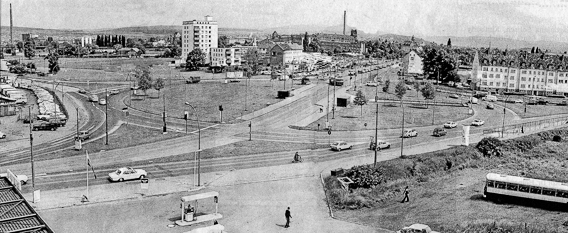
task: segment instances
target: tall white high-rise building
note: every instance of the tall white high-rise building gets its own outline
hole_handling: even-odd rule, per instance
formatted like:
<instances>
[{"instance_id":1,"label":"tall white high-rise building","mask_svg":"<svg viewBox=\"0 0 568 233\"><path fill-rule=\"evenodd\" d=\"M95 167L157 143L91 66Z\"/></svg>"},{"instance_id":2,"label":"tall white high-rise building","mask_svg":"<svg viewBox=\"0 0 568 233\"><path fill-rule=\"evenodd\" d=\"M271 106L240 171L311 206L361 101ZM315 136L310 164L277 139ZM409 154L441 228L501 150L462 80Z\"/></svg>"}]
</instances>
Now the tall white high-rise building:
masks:
<instances>
[{"instance_id":1,"label":"tall white high-rise building","mask_svg":"<svg viewBox=\"0 0 568 233\"><path fill-rule=\"evenodd\" d=\"M212 16L206 15L204 21L193 20L191 21L183 21L182 40L182 61L186 59L188 53L189 53L196 48L200 49L206 54L205 63L210 63L211 59L211 48L218 48L218 25L216 21L214 21Z\"/></svg>"}]
</instances>

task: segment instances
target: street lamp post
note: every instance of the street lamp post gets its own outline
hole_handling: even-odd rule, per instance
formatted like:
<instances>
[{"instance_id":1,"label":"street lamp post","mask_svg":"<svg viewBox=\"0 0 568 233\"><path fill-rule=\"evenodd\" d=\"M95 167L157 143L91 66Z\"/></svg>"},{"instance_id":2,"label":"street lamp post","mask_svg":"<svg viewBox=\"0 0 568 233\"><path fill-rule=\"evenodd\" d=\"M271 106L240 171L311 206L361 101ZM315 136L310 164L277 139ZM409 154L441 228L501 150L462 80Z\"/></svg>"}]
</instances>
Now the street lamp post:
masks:
<instances>
[{"instance_id":1,"label":"street lamp post","mask_svg":"<svg viewBox=\"0 0 568 233\"><path fill-rule=\"evenodd\" d=\"M334 117L335 113L336 103L335 105L336 99L336 92L337 76L337 71L335 68L334 73L334 87L333 92L334 90L333 100L332 117L332 119L336 119Z\"/></svg>"},{"instance_id":2,"label":"street lamp post","mask_svg":"<svg viewBox=\"0 0 568 233\"><path fill-rule=\"evenodd\" d=\"M29 135L30 143L30 157L32 176L32 197L33 195L32 202L36 203L35 202L35 174L34 165L33 146L33 142L32 125L31 110L31 106L28 106L29 113L28 111L29 126L30 136Z\"/></svg>"},{"instance_id":3,"label":"street lamp post","mask_svg":"<svg viewBox=\"0 0 568 233\"><path fill-rule=\"evenodd\" d=\"M200 126L198 113L196 110L189 102L185 102L185 104L191 107L195 113L196 114L198 129L198 169L197 167L198 173L198 186L200 186L200 154L201 150L200 143Z\"/></svg>"},{"instance_id":4,"label":"street lamp post","mask_svg":"<svg viewBox=\"0 0 568 233\"><path fill-rule=\"evenodd\" d=\"M400 99L401 103L403 115L402 113L402 127L401 144L401 158L403 155L404 139L404 128L405 118L405 114L403 102L402 98Z\"/></svg>"},{"instance_id":5,"label":"street lamp post","mask_svg":"<svg viewBox=\"0 0 568 233\"><path fill-rule=\"evenodd\" d=\"M506 107L507 101L510 96L507 96L507 98L505 100L503 112L503 116L502 125L501 136L503 139L504 135L504 127L505 123Z\"/></svg>"},{"instance_id":6,"label":"street lamp post","mask_svg":"<svg viewBox=\"0 0 568 233\"><path fill-rule=\"evenodd\" d=\"M105 133L105 145L108 145L108 92L107 94L108 90L109 89L105 89L105 130L106 128Z\"/></svg>"},{"instance_id":7,"label":"street lamp post","mask_svg":"<svg viewBox=\"0 0 568 233\"><path fill-rule=\"evenodd\" d=\"M375 96L376 110L376 120L375 135L374 142L371 142L375 144L374 153L374 165L372 166L376 167L377 161L377 157L378 143L378 95Z\"/></svg>"}]
</instances>

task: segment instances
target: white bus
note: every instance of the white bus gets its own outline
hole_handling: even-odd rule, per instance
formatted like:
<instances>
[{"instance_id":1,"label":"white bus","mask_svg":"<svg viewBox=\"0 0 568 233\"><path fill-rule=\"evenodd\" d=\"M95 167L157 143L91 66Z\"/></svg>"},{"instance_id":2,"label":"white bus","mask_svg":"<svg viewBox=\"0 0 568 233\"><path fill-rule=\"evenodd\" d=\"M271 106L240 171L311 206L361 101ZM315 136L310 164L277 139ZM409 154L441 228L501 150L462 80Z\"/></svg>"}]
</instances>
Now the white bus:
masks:
<instances>
[{"instance_id":1,"label":"white bus","mask_svg":"<svg viewBox=\"0 0 568 233\"><path fill-rule=\"evenodd\" d=\"M490 173L486 174L486 182L484 190L484 198L500 200L499 199L504 196L515 197L531 199L551 202L560 203L568 203L568 184L564 183L520 177Z\"/></svg>"}]
</instances>

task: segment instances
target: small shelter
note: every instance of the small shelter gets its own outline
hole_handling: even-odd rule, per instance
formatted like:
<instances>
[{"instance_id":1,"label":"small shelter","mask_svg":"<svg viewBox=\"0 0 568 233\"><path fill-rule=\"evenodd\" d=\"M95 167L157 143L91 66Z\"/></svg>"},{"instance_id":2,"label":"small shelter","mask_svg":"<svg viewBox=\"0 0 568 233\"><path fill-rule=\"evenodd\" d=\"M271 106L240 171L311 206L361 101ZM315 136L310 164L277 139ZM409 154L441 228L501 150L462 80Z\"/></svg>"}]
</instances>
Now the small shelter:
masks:
<instances>
[{"instance_id":1,"label":"small shelter","mask_svg":"<svg viewBox=\"0 0 568 233\"><path fill-rule=\"evenodd\" d=\"M218 199L219 193L215 191L210 192L191 195L189 196L185 196L181 198L181 220L176 221L175 223L180 226L187 226L208 221L213 221L222 218L222 215L218 213ZM212 197L215 204L215 213L209 214L205 214L197 215L196 207L198 206L198 200L206 199ZM195 205L191 206L192 202Z\"/></svg>"}]
</instances>

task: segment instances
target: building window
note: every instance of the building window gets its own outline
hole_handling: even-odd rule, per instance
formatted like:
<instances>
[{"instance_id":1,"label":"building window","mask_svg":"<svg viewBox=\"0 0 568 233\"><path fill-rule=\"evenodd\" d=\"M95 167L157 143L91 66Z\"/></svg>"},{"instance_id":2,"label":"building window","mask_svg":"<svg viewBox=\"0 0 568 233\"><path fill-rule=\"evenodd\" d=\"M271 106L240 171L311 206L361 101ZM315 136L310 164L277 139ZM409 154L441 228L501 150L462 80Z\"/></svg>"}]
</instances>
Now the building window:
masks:
<instances>
[{"instance_id":1,"label":"building window","mask_svg":"<svg viewBox=\"0 0 568 233\"><path fill-rule=\"evenodd\" d=\"M509 87L513 88L514 86L514 84L509 84Z\"/></svg>"},{"instance_id":2,"label":"building window","mask_svg":"<svg viewBox=\"0 0 568 233\"><path fill-rule=\"evenodd\" d=\"M497 74L496 73L495 78L500 78L500 74Z\"/></svg>"},{"instance_id":3,"label":"building window","mask_svg":"<svg viewBox=\"0 0 568 233\"><path fill-rule=\"evenodd\" d=\"M483 71L487 71L488 70L487 67L483 67L482 69Z\"/></svg>"},{"instance_id":4,"label":"building window","mask_svg":"<svg viewBox=\"0 0 568 233\"><path fill-rule=\"evenodd\" d=\"M511 69L511 73L515 73L517 71L515 69Z\"/></svg>"},{"instance_id":5,"label":"building window","mask_svg":"<svg viewBox=\"0 0 568 233\"><path fill-rule=\"evenodd\" d=\"M489 82L489 86L493 86L493 82Z\"/></svg>"},{"instance_id":6,"label":"building window","mask_svg":"<svg viewBox=\"0 0 568 233\"><path fill-rule=\"evenodd\" d=\"M521 88L525 88L525 84L521 84L520 86Z\"/></svg>"},{"instance_id":7,"label":"building window","mask_svg":"<svg viewBox=\"0 0 568 233\"><path fill-rule=\"evenodd\" d=\"M500 69L500 72L503 72L503 69Z\"/></svg>"},{"instance_id":8,"label":"building window","mask_svg":"<svg viewBox=\"0 0 568 233\"><path fill-rule=\"evenodd\" d=\"M514 76L510 76L510 80L514 80Z\"/></svg>"},{"instance_id":9,"label":"building window","mask_svg":"<svg viewBox=\"0 0 568 233\"><path fill-rule=\"evenodd\" d=\"M493 71L493 68L490 68L490 71Z\"/></svg>"},{"instance_id":10,"label":"building window","mask_svg":"<svg viewBox=\"0 0 568 233\"><path fill-rule=\"evenodd\" d=\"M502 86L505 87L506 87L506 83L502 83Z\"/></svg>"},{"instance_id":11,"label":"building window","mask_svg":"<svg viewBox=\"0 0 568 233\"><path fill-rule=\"evenodd\" d=\"M527 72L530 74L531 74L531 71Z\"/></svg>"},{"instance_id":12,"label":"building window","mask_svg":"<svg viewBox=\"0 0 568 233\"><path fill-rule=\"evenodd\" d=\"M564 73L561 73L560 72L559 77L564 77Z\"/></svg>"},{"instance_id":13,"label":"building window","mask_svg":"<svg viewBox=\"0 0 568 233\"><path fill-rule=\"evenodd\" d=\"M531 78L528 78L529 83L531 80Z\"/></svg>"},{"instance_id":14,"label":"building window","mask_svg":"<svg viewBox=\"0 0 568 233\"><path fill-rule=\"evenodd\" d=\"M548 82L551 83L554 81L551 79L549 79Z\"/></svg>"},{"instance_id":15,"label":"building window","mask_svg":"<svg viewBox=\"0 0 568 233\"><path fill-rule=\"evenodd\" d=\"M553 76L553 73L551 72L549 72L549 76Z\"/></svg>"},{"instance_id":16,"label":"building window","mask_svg":"<svg viewBox=\"0 0 568 233\"><path fill-rule=\"evenodd\" d=\"M505 72L507 72L507 69L505 69Z\"/></svg>"},{"instance_id":17,"label":"building window","mask_svg":"<svg viewBox=\"0 0 568 233\"><path fill-rule=\"evenodd\" d=\"M526 74L526 71L524 70L523 69L522 74Z\"/></svg>"},{"instance_id":18,"label":"building window","mask_svg":"<svg viewBox=\"0 0 568 233\"><path fill-rule=\"evenodd\" d=\"M487 78L487 74L483 73L482 76L482 78Z\"/></svg>"},{"instance_id":19,"label":"building window","mask_svg":"<svg viewBox=\"0 0 568 233\"><path fill-rule=\"evenodd\" d=\"M489 74L489 78L493 78L493 74Z\"/></svg>"},{"instance_id":20,"label":"building window","mask_svg":"<svg viewBox=\"0 0 568 233\"><path fill-rule=\"evenodd\" d=\"M488 83L484 81L483 83L482 81L482 85L486 86L487 84Z\"/></svg>"}]
</instances>

